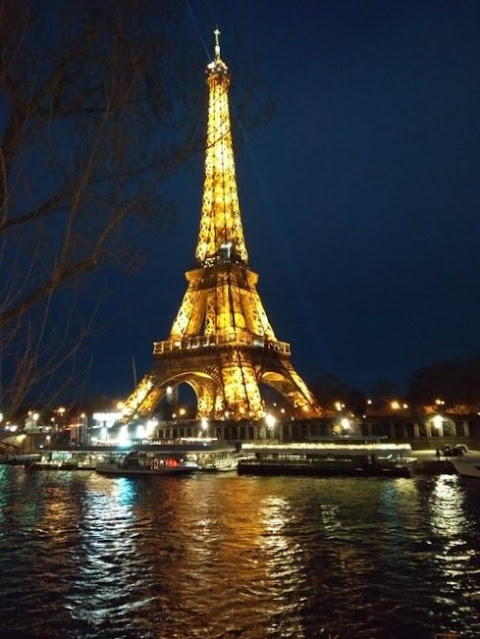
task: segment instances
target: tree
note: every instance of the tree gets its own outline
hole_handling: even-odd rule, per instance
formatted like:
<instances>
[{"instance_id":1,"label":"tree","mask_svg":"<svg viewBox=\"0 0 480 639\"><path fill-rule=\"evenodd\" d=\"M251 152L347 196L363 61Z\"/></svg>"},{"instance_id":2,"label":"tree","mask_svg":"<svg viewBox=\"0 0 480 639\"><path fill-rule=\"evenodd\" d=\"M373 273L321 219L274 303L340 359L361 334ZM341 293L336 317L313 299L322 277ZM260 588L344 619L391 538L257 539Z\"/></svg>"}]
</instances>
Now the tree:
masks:
<instances>
[{"instance_id":1,"label":"tree","mask_svg":"<svg viewBox=\"0 0 480 639\"><path fill-rule=\"evenodd\" d=\"M337 403L344 404L347 410L357 415L365 413L366 398L365 395L361 390L351 386L334 375L330 373L326 373L309 385L312 391L324 410L331 412L338 409L336 407Z\"/></svg>"},{"instance_id":2,"label":"tree","mask_svg":"<svg viewBox=\"0 0 480 639\"><path fill-rule=\"evenodd\" d=\"M0 364L0 400L14 412L34 385L41 381L46 402L47 381L66 364L77 361L82 338L90 330L94 308L87 317L79 310L82 290L91 286L91 274L114 267L132 271L142 266L142 233L169 232L174 209L160 188L177 168L203 147L205 91L202 82L203 57L191 54L192 45L185 45L182 4L173 1L123 0L81 0L75 3L58 0L4 0L0 9Z\"/></svg>"},{"instance_id":3,"label":"tree","mask_svg":"<svg viewBox=\"0 0 480 639\"><path fill-rule=\"evenodd\" d=\"M371 391L372 396L376 402L385 404L390 403L394 399L398 399L401 394L396 384L395 384L387 379L381 377L376 380L373 385Z\"/></svg>"},{"instance_id":4,"label":"tree","mask_svg":"<svg viewBox=\"0 0 480 639\"><path fill-rule=\"evenodd\" d=\"M464 359L455 359L440 361L414 371L409 378L408 397L411 402L417 406L434 405L436 400L440 400L445 403L446 411L450 410L455 406L461 406L476 413L480 402L480 359L478 355Z\"/></svg>"}]
</instances>

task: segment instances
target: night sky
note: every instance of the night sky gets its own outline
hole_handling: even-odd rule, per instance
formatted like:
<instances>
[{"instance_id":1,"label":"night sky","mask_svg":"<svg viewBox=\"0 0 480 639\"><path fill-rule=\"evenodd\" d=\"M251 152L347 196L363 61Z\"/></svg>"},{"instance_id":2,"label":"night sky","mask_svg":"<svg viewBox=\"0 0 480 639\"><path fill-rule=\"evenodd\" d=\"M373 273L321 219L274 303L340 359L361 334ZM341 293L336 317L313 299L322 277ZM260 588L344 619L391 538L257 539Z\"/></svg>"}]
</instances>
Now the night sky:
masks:
<instances>
[{"instance_id":1,"label":"night sky","mask_svg":"<svg viewBox=\"0 0 480 639\"><path fill-rule=\"evenodd\" d=\"M367 391L381 377L403 387L413 369L447 358L472 356L480 352L480 248L480 4L477 0L395 1L225 1L193 0L185 6L185 25L206 64L213 53L213 28L220 27L222 57L232 72L232 82L242 84L244 52L258 55L258 71L275 103L274 115L265 127L246 132L247 142L236 146L237 179L250 267L260 275L258 289L277 338L292 343L292 364L308 383L328 372ZM203 158L196 159L196 167L184 171L172 185L179 208L174 234L150 248L147 267L139 275L114 282L110 297L98 316L99 334L92 344L93 358L90 391L121 397L132 391L132 356L139 378L152 366L152 341L166 339L186 288L184 272L193 265L202 196Z\"/></svg>"}]
</instances>

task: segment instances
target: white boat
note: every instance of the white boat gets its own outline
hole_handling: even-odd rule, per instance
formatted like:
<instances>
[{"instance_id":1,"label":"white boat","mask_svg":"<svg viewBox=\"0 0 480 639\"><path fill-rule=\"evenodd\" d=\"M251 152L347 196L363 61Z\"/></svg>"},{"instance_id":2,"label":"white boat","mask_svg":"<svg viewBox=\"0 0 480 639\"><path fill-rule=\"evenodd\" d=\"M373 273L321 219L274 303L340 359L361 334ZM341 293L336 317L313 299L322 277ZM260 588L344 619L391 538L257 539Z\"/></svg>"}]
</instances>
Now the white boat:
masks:
<instances>
[{"instance_id":1,"label":"white boat","mask_svg":"<svg viewBox=\"0 0 480 639\"><path fill-rule=\"evenodd\" d=\"M449 460L454 467L456 471L459 475L463 477L476 478L480 478L480 456L474 455L465 454L461 456L456 458L449 458Z\"/></svg>"},{"instance_id":2,"label":"white boat","mask_svg":"<svg viewBox=\"0 0 480 639\"><path fill-rule=\"evenodd\" d=\"M410 444L400 444L376 441L368 441L368 438L346 438L336 437L320 442L275 444L255 443L241 446L245 457L238 462L238 474L267 475L301 475L324 476L344 475L349 476L375 476L408 477L413 474L417 461L412 455L412 450Z\"/></svg>"},{"instance_id":3,"label":"white boat","mask_svg":"<svg viewBox=\"0 0 480 639\"><path fill-rule=\"evenodd\" d=\"M129 454L133 456L137 455L142 468L145 467L150 471L155 459L159 459L159 468L163 471L161 460L170 459L181 460L184 465L203 471L214 472L236 470L238 460L237 447L223 442L209 442L192 438L188 440L178 440L178 442L152 443L144 442L132 444L128 449L114 445L88 445L77 447L48 449L34 456L23 457L17 463L21 463L30 469L63 471L72 470L95 470L99 467L112 466L116 468Z\"/></svg>"},{"instance_id":4,"label":"white boat","mask_svg":"<svg viewBox=\"0 0 480 639\"><path fill-rule=\"evenodd\" d=\"M197 464L190 462L178 457L170 456L148 456L144 454L130 453L120 458L117 457L106 463L98 463L95 469L97 473L104 475L117 475L128 476L151 475L156 476L163 475L188 475L193 473L198 470Z\"/></svg>"}]
</instances>

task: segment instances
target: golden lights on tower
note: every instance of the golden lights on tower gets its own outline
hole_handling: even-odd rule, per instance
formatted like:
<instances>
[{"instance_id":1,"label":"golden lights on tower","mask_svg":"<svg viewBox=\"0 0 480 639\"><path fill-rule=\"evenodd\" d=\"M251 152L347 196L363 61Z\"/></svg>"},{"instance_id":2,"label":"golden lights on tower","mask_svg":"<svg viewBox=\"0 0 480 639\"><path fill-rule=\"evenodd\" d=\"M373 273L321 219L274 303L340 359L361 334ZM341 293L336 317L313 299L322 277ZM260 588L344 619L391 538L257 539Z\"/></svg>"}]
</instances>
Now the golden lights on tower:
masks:
<instances>
[{"instance_id":1,"label":"golden lights on tower","mask_svg":"<svg viewBox=\"0 0 480 639\"><path fill-rule=\"evenodd\" d=\"M219 32L216 28L215 59L207 67L207 85L209 90L205 174L200 227L196 253L197 260L203 264L206 260L215 258L224 246L229 245L242 262L247 263L248 258L243 231L237 187L230 116L229 111L228 91L230 84L230 78L227 67L220 57Z\"/></svg>"},{"instance_id":2,"label":"golden lights on tower","mask_svg":"<svg viewBox=\"0 0 480 639\"><path fill-rule=\"evenodd\" d=\"M198 266L186 273L187 288L167 340L154 343L155 364L151 372L145 376L126 403L126 415L136 412L143 414L151 413L164 395L168 386L184 382L191 386L197 398L197 418L225 420L262 419L266 412L260 389L261 382L271 386L284 397L297 417L315 417L322 413L315 399L290 362L290 345L277 340L257 290L258 275L250 270L241 217L237 186L229 104L230 77L228 67L221 58L218 28L215 34L215 56L205 69L208 91L207 128L205 159L205 176L198 238L195 254Z\"/></svg>"}]
</instances>

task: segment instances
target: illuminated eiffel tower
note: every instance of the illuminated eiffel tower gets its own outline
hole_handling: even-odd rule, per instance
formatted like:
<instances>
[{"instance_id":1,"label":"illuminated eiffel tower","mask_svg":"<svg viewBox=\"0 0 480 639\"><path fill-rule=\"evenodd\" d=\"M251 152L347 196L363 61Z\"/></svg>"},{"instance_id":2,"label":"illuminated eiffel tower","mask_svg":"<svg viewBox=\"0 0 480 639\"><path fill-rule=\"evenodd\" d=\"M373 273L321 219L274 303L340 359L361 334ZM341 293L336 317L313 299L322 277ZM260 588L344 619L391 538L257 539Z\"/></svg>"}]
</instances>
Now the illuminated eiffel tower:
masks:
<instances>
[{"instance_id":1,"label":"illuminated eiffel tower","mask_svg":"<svg viewBox=\"0 0 480 639\"><path fill-rule=\"evenodd\" d=\"M196 255L197 267L186 272L188 286L167 340L153 343L154 364L125 403L125 417L135 415L150 416L166 393L180 384L187 383L193 388L197 399L197 417L218 420L259 420L265 416L266 410L260 384L272 387L283 397L291 415L298 418L311 418L321 416L322 412L315 399L290 362L290 345L277 339L268 319L256 288L258 275L250 270L242 225L237 189L228 98L230 78L227 66L220 57L219 33L215 30L215 58L207 67L206 72L209 97L204 190Z\"/></svg>"}]
</instances>

